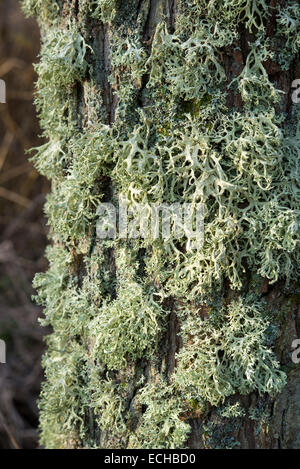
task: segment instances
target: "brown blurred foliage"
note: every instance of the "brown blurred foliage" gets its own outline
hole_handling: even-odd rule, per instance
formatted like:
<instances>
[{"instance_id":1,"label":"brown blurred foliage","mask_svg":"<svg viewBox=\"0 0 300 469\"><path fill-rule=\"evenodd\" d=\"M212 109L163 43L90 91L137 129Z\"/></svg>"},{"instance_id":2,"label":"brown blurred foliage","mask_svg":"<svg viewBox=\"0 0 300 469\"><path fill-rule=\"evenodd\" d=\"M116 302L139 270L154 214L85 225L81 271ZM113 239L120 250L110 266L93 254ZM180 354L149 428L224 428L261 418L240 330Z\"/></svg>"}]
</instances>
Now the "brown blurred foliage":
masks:
<instances>
[{"instance_id":1,"label":"brown blurred foliage","mask_svg":"<svg viewBox=\"0 0 300 469\"><path fill-rule=\"evenodd\" d=\"M7 104L0 104L0 339L5 340L7 348L7 364L0 364L0 449L19 448L35 448L39 444L37 431L38 419L37 401L42 377L41 364L41 357L43 350L42 330L38 323L38 318L41 312L31 299L33 292L31 282L35 273L46 268L43 256L46 240L46 231L42 208L48 185L44 178L40 177L28 160L27 150L42 143L38 136L40 132L33 102L33 90L36 77L32 64L37 61L40 40L38 27L34 20L25 19L17 0L0 0L0 78L6 82Z\"/></svg>"}]
</instances>

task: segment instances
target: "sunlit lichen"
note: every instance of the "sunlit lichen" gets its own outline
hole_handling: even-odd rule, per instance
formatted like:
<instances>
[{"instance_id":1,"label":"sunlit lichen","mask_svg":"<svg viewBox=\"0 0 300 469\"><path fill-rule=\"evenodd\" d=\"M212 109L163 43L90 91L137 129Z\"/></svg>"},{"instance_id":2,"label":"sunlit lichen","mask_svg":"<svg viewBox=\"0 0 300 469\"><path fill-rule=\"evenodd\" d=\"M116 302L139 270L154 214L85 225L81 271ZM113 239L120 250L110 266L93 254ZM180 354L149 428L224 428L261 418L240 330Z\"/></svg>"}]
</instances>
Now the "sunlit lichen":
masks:
<instances>
[{"instance_id":1,"label":"sunlit lichen","mask_svg":"<svg viewBox=\"0 0 300 469\"><path fill-rule=\"evenodd\" d=\"M92 1L89 7L91 11L92 17L99 18L105 23L109 23L113 20L116 13L116 9L115 8L116 4L116 0L92 0Z\"/></svg>"},{"instance_id":2,"label":"sunlit lichen","mask_svg":"<svg viewBox=\"0 0 300 469\"><path fill-rule=\"evenodd\" d=\"M52 23L56 22L59 16L59 12L60 8L58 2L54 0L23 0L22 5L24 12L27 16L32 16L34 15L38 17L42 24L45 23Z\"/></svg>"},{"instance_id":3,"label":"sunlit lichen","mask_svg":"<svg viewBox=\"0 0 300 469\"><path fill-rule=\"evenodd\" d=\"M267 344L267 334L269 323L263 314L262 305L251 297L233 302L219 314L213 315L211 319L203 320L196 316L189 316L183 324L182 330L184 345L178 355L178 366L174 376L175 383L188 399L197 399L207 401L214 406L224 402L225 398L236 393L247 394L256 391L260 394L266 393L273 394L280 392L285 384L285 375L279 368L279 364L274 355Z\"/></svg>"}]
</instances>

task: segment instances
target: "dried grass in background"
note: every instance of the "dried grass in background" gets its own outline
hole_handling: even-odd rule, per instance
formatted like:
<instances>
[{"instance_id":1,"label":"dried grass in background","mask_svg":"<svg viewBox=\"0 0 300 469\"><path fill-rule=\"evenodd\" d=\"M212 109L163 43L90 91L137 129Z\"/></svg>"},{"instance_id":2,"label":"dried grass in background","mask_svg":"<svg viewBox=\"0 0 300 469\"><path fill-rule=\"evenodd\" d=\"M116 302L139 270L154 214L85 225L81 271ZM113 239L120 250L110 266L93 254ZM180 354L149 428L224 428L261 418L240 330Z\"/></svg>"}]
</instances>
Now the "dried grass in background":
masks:
<instances>
[{"instance_id":1,"label":"dried grass in background","mask_svg":"<svg viewBox=\"0 0 300 469\"><path fill-rule=\"evenodd\" d=\"M46 230L42 210L45 194L48 190L47 182L39 176L28 160L25 151L42 143L38 138L40 132L32 100L34 82L36 78L32 65L36 61L39 50L39 30L34 20L25 20L17 0L0 0L0 78L5 80L7 88L7 104L0 104L0 338L5 340L7 345L7 364L0 364L0 449L17 448L35 448L38 444L37 432L38 416L36 401L38 397L42 375L40 362L43 350L42 331L37 320L42 311L30 300L33 293L31 284L34 273L45 269L45 261L43 256L46 240Z\"/></svg>"}]
</instances>

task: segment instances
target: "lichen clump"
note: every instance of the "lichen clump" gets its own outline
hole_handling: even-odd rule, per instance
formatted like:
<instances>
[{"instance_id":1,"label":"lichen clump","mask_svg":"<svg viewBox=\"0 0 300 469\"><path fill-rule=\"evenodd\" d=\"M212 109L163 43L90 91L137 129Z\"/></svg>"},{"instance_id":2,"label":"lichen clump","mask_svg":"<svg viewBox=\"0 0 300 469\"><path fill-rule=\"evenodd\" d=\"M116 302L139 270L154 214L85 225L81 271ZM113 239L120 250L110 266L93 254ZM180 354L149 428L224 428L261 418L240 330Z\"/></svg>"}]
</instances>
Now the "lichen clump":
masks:
<instances>
[{"instance_id":1,"label":"lichen clump","mask_svg":"<svg viewBox=\"0 0 300 469\"><path fill-rule=\"evenodd\" d=\"M268 335L269 322L263 313L263 304L256 301L251 297L231 302L223 311L216 313L212 310L210 319L204 320L196 316L188 316L182 331L184 346L178 354L178 366L174 378L176 384L188 399L196 399L200 401L207 401L214 406L224 402L227 397L237 393L246 394L256 391L261 395L265 393L272 394L281 391L285 383L285 374L279 369L279 365L274 355L269 348Z\"/></svg>"},{"instance_id":2,"label":"lichen clump","mask_svg":"<svg viewBox=\"0 0 300 469\"><path fill-rule=\"evenodd\" d=\"M25 11L38 15L45 27L40 62L37 66L37 106L47 143L37 149L33 159L39 171L53 181L46 206L53 246L48 250L49 270L35 279L39 302L44 305L45 323L53 327L44 361L46 378L40 403L42 442L46 447L185 448L190 431L189 418L207 419L209 408L219 408L218 418L242 420L248 416L239 403L227 406L227 400L238 395L273 396L284 388L286 379L274 352L276 321L251 278L259 276L271 284L283 279L287 284L299 277L299 168L300 144L299 111L293 107L290 116L281 112L283 93L267 71L266 63L275 62L280 71L290 65L282 60L282 40L293 61L299 47L299 6L295 1L276 9L276 30L272 38L268 37L267 24L274 11L265 0L228 0L224 1L184 0L178 2L176 19L168 10L164 2L159 2L149 16L148 2L95 1L82 3L78 13L80 21L63 16L56 2L24 0ZM191 250L186 238L178 239L171 234L166 240L146 238L101 240L96 237L99 204L109 201L116 204L119 194L133 211L138 204L203 204L205 235L203 245ZM167 324L175 314L182 343L170 368L170 331ZM203 430L203 446L215 440L210 422ZM243 30L247 32L247 58L241 55ZM239 445L229 437L223 445L233 447ZM225 57L231 57L232 68L228 70Z\"/></svg>"},{"instance_id":3,"label":"lichen clump","mask_svg":"<svg viewBox=\"0 0 300 469\"><path fill-rule=\"evenodd\" d=\"M22 5L24 12L27 16L35 15L40 21L42 25L45 24L45 25L52 24L56 22L59 16L60 9L59 4L56 0L23 0Z\"/></svg>"}]
</instances>

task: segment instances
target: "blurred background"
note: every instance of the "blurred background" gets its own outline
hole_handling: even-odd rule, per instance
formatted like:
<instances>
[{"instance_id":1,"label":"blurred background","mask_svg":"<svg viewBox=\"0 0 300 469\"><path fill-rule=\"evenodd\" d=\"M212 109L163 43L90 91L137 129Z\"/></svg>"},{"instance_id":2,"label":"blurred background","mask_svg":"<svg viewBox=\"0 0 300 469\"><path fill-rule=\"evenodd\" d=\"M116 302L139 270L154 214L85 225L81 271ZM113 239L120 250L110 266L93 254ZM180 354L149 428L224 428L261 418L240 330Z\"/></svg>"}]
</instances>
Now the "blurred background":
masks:
<instances>
[{"instance_id":1,"label":"blurred background","mask_svg":"<svg viewBox=\"0 0 300 469\"><path fill-rule=\"evenodd\" d=\"M43 214L43 204L48 188L48 182L39 175L28 160L29 156L26 151L43 143L39 136L40 132L33 102L33 91L36 78L32 64L38 60L40 38L38 26L34 20L25 18L21 10L18 0L0 0L0 78L6 82L6 104L0 104L0 339L5 340L7 348L7 364L0 364L0 449L29 449L38 447L38 418L37 401L42 377L41 364L41 356L43 352L43 338L44 330L39 326L38 318L41 314L40 308L36 306L31 298L34 293L31 284L35 273L46 269L46 262L43 256L46 242L46 224Z\"/></svg>"}]
</instances>

